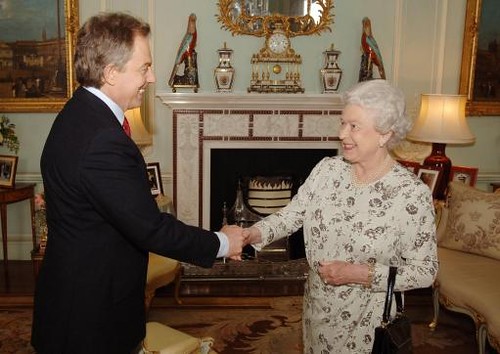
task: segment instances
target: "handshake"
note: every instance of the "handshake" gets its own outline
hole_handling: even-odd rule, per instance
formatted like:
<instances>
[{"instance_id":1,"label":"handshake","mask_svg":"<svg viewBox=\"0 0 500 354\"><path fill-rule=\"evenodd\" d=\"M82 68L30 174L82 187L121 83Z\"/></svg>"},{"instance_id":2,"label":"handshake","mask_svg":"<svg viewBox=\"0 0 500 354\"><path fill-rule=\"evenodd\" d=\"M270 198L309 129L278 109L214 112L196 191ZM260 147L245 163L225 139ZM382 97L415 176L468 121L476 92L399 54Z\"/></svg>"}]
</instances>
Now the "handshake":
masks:
<instances>
[{"instance_id":1,"label":"handshake","mask_svg":"<svg viewBox=\"0 0 500 354\"><path fill-rule=\"evenodd\" d=\"M229 247L226 256L227 257L234 260L241 260L241 256L243 247L249 244L257 243L261 241L261 236L260 232L257 228L253 227L246 228L242 228L236 225L225 225L220 231L224 233L227 237L229 242Z\"/></svg>"}]
</instances>

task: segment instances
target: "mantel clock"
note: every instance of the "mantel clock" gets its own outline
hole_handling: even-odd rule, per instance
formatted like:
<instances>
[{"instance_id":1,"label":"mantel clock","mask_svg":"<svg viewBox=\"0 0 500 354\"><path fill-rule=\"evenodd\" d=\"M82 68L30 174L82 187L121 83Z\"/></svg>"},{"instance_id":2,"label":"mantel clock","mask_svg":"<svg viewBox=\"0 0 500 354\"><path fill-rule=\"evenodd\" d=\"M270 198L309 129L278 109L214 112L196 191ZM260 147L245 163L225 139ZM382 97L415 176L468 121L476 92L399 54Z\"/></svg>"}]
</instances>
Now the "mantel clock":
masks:
<instances>
[{"instance_id":1,"label":"mantel clock","mask_svg":"<svg viewBox=\"0 0 500 354\"><path fill-rule=\"evenodd\" d=\"M304 89L301 84L300 69L302 61L301 56L295 53L291 45L289 36L278 23L276 27L266 38L264 47L257 53L251 57L252 71L250 85L247 92L278 93L303 93Z\"/></svg>"},{"instance_id":2,"label":"mantel clock","mask_svg":"<svg viewBox=\"0 0 500 354\"><path fill-rule=\"evenodd\" d=\"M330 25L333 19L333 0L289 0L285 1L257 0L218 0L219 13L216 18L222 23L222 27L228 30L234 35L250 35L265 38L264 46L259 52L252 55L251 60L251 78L248 92L292 93L303 92L300 69L302 62L301 56L297 54L291 46L290 37L318 34L325 31L331 31Z\"/></svg>"}]
</instances>

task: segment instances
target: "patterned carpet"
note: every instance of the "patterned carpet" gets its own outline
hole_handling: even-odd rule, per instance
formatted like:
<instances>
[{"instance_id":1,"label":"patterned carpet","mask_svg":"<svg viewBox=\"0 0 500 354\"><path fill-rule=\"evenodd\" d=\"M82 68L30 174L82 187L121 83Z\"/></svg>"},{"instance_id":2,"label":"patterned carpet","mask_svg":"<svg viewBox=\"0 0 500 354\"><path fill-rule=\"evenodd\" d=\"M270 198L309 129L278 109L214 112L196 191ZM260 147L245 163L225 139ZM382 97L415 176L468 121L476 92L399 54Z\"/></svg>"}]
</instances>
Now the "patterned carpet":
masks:
<instances>
[{"instance_id":1,"label":"patterned carpet","mask_svg":"<svg viewBox=\"0 0 500 354\"><path fill-rule=\"evenodd\" d=\"M302 353L301 334L301 297L292 296L271 298L267 301L249 306L229 306L225 304L210 306L190 305L174 306L153 306L148 317L150 321L157 321L198 337L212 336L215 340L215 350L222 354L265 353ZM442 310L439 328L434 332L430 332L427 326L432 316L432 311L426 302L425 306L421 304L407 306L407 312L413 322L412 331L415 354L451 353L458 354L469 354L477 352L474 336L474 326L472 320L463 315ZM33 350L29 344L31 317L31 309L19 308L20 309L0 310L0 353L34 354ZM488 353L496 353L490 349Z\"/></svg>"},{"instance_id":2,"label":"patterned carpet","mask_svg":"<svg viewBox=\"0 0 500 354\"><path fill-rule=\"evenodd\" d=\"M250 308L241 310L220 308L197 309L188 307L179 309L153 309L148 320L160 322L197 337L209 336L215 338L214 350L222 354L277 353L302 353L301 328L301 297L276 297L268 305L261 308ZM427 301L424 308L420 305L414 305L406 310L413 322L412 331L414 350L414 354L452 353L457 354L471 354L477 352L475 343L473 322L463 315L442 311L440 318L440 324L436 332L429 332L428 325L432 317L430 305Z\"/></svg>"}]
</instances>

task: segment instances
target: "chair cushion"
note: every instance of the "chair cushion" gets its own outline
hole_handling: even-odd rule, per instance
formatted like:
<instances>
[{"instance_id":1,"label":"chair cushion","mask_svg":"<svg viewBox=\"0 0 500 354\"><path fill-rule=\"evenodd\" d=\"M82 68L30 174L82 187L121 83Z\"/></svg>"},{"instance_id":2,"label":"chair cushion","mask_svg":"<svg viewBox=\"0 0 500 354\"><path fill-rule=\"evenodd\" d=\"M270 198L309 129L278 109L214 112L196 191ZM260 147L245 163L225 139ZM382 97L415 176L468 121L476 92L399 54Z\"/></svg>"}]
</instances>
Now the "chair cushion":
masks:
<instances>
[{"instance_id":1,"label":"chair cushion","mask_svg":"<svg viewBox=\"0 0 500 354\"><path fill-rule=\"evenodd\" d=\"M150 252L149 256L147 276L147 289L152 289L154 290L160 287L164 286L168 284L174 280L177 274L178 269L180 266L179 262L176 260L158 255Z\"/></svg>"},{"instance_id":2,"label":"chair cushion","mask_svg":"<svg viewBox=\"0 0 500 354\"><path fill-rule=\"evenodd\" d=\"M156 352L162 354L168 354L191 353L200 348L200 340L189 335L157 322L148 322L146 325L146 336L143 342L143 348L146 353L151 352Z\"/></svg>"},{"instance_id":3,"label":"chair cushion","mask_svg":"<svg viewBox=\"0 0 500 354\"><path fill-rule=\"evenodd\" d=\"M444 248L438 246L438 257L440 261L440 265L436 281L439 285L439 293L445 296L454 305L458 307L470 310L481 316L487 324L489 333L494 337L500 339L500 306L497 305L500 298L500 282L495 280L495 274L500 274L500 262L494 259Z\"/></svg>"},{"instance_id":4,"label":"chair cushion","mask_svg":"<svg viewBox=\"0 0 500 354\"><path fill-rule=\"evenodd\" d=\"M500 260L500 194L485 192L458 182L451 182L449 185L449 206L448 204L449 213L447 217L446 229L439 241L439 245L442 247L485 256Z\"/></svg>"}]
</instances>

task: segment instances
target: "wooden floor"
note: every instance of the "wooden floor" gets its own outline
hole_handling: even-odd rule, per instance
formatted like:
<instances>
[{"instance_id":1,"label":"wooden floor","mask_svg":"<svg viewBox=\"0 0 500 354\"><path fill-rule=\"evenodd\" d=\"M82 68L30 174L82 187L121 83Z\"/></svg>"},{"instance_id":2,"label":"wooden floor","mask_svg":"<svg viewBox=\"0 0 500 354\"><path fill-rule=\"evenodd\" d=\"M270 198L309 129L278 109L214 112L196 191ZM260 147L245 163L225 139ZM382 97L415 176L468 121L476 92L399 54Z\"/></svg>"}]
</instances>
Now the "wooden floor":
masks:
<instances>
[{"instance_id":1,"label":"wooden floor","mask_svg":"<svg viewBox=\"0 0 500 354\"><path fill-rule=\"evenodd\" d=\"M31 261L18 261L15 260L9 261L7 274L2 261L0 265L0 307L6 308L32 306L33 302L33 297L35 285L35 280L33 266Z\"/></svg>"},{"instance_id":2,"label":"wooden floor","mask_svg":"<svg viewBox=\"0 0 500 354\"><path fill-rule=\"evenodd\" d=\"M0 265L0 295L18 294L19 295L33 294L35 281L33 266L31 261L9 260L7 271L4 267L3 261Z\"/></svg>"}]
</instances>

